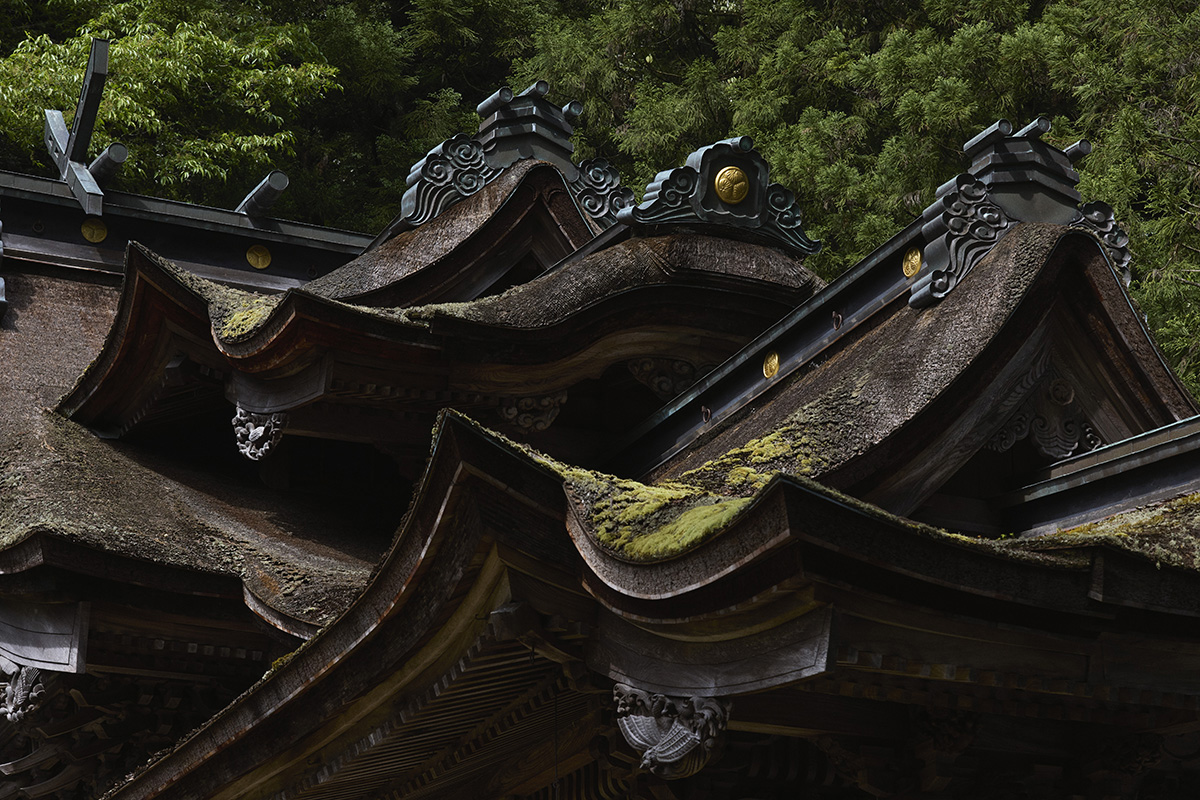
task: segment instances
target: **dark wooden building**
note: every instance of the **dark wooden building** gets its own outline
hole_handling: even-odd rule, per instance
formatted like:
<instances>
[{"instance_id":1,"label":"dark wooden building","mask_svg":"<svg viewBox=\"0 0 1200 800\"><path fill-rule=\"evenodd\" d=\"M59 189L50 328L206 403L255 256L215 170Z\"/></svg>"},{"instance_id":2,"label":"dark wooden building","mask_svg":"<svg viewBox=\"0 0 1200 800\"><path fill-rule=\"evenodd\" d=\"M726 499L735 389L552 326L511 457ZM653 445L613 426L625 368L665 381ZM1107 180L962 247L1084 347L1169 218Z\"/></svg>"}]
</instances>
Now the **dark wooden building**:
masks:
<instances>
[{"instance_id":1,"label":"dark wooden building","mask_svg":"<svg viewBox=\"0 0 1200 800\"><path fill-rule=\"evenodd\" d=\"M68 142L61 181L0 174L5 314L0 329L0 671L0 798L473 798L729 800L788 798L1178 798L1200 791L1200 548L1200 424L1195 403L1167 367L1125 291L1126 239L1103 203L1081 204L1072 163L1088 146L1051 147L1044 119L1017 130L1003 120L963 146L970 164L913 223L828 287L802 264L820 246L805 235L794 198L744 136L710 145L657 176L638 205L606 162L574 163L569 138L579 104L556 105L543 82L483 101L479 132L449 139L411 169L402 215L375 239L272 221L253 206L228 213L129 196L88 193L86 153Z\"/></svg>"}]
</instances>

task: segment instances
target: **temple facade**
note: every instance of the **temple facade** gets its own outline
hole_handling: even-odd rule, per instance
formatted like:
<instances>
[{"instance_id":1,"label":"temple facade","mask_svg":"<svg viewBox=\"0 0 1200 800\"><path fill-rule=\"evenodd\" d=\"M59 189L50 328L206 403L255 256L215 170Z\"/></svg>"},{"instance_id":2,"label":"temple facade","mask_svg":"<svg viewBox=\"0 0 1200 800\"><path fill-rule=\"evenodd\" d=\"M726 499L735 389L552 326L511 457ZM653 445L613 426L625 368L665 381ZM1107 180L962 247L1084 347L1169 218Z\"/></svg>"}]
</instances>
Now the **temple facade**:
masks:
<instances>
[{"instance_id":1,"label":"temple facade","mask_svg":"<svg viewBox=\"0 0 1200 800\"><path fill-rule=\"evenodd\" d=\"M287 178L272 173L232 212L105 192L102 181L124 158L112 145L91 163L90 126L47 113L47 144L62 174L52 179L0 173L0 350L6 366L0 385L0 798L275 800L445 798L764 800L776 798L1182 798L1200 792L1200 410L1164 361L1125 289L1131 255L1110 207L1080 198L1074 166L1090 145L1052 146L1044 117L1019 128L1002 119L964 145L966 171L944 184L923 214L828 286L803 265L822 246L806 234L795 198L745 136L706 145L658 174L638 199L604 160L576 163L569 137L581 109L538 82L518 94L504 88L479 104L480 128L448 139L410 169L401 215L374 238L292 224L266 214ZM75 120L94 115L106 64L96 45Z\"/></svg>"}]
</instances>

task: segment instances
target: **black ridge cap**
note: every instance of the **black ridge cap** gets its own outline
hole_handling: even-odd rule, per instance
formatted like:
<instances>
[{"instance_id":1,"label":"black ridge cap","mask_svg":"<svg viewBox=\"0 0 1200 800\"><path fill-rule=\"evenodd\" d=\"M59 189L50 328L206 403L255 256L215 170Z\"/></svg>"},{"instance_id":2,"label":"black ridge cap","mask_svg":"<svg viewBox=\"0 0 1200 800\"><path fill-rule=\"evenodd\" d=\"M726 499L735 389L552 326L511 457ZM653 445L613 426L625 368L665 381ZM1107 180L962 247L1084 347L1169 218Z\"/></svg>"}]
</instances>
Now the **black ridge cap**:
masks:
<instances>
[{"instance_id":1,"label":"black ridge cap","mask_svg":"<svg viewBox=\"0 0 1200 800\"><path fill-rule=\"evenodd\" d=\"M1200 491L1200 416L1194 416L1059 462L1041 472L1033 482L997 498L996 504L1007 511L1014 530L1028 537L1068 528L1103 517Z\"/></svg>"},{"instance_id":2,"label":"black ridge cap","mask_svg":"<svg viewBox=\"0 0 1200 800\"><path fill-rule=\"evenodd\" d=\"M105 216L139 219L235 235L251 235L261 240L285 243L357 255L372 237L366 234L277 219L255 219L234 211L121 192L105 192ZM56 205L78 211L78 205L66 184L58 180L4 171L0 171L0 197L9 196Z\"/></svg>"},{"instance_id":3,"label":"black ridge cap","mask_svg":"<svg viewBox=\"0 0 1200 800\"><path fill-rule=\"evenodd\" d=\"M922 220L918 217L884 244L739 351L726 362L622 438L603 461L605 469L627 476L642 477L708 430L710 420L719 419L742 408L829 348L879 311L907 293L912 281L904 276L899 261L907 247L924 245L921 235ZM768 379L762 369L765 356L772 351L778 353L779 371Z\"/></svg>"}]
</instances>

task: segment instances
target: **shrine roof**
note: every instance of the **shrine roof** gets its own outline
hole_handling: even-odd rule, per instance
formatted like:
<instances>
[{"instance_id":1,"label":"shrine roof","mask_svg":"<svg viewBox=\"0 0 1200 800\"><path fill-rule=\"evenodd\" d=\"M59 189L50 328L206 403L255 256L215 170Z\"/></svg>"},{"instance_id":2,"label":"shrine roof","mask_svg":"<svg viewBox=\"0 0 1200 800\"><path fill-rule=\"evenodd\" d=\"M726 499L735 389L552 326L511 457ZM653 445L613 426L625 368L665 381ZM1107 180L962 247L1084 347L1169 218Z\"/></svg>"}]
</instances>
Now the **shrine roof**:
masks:
<instances>
[{"instance_id":1,"label":"shrine roof","mask_svg":"<svg viewBox=\"0 0 1200 800\"><path fill-rule=\"evenodd\" d=\"M1038 556L1048 559L1071 559L1087 548L1105 548L1123 551L1153 562L1158 567L1171 567L1196 572L1200 571L1200 493L1190 493L1159 502L1152 503L1098 520L1040 536L1015 539L973 540L979 546L1002 555Z\"/></svg>"},{"instance_id":2,"label":"shrine roof","mask_svg":"<svg viewBox=\"0 0 1200 800\"><path fill-rule=\"evenodd\" d=\"M314 300L318 306L409 328L426 328L435 317L452 318L499 328L536 329L558 324L573 314L628 289L659 284L702 282L717 287L725 285L751 291L789 292L798 303L825 284L795 260L772 248L735 240L696 235L669 234L650 238L626 240L576 261L569 262L540 277L496 295L463 302L407 307L373 307L333 299L309 290L311 285L274 295L265 295L226 286L197 276L141 247L137 252L162 270L166 275L207 304L215 340L227 344L240 344L265 334L272 319L287 321L292 303ZM394 238L385 247L411 233L419 233L423 227ZM444 217L470 202L453 207Z\"/></svg>"},{"instance_id":3,"label":"shrine roof","mask_svg":"<svg viewBox=\"0 0 1200 800\"><path fill-rule=\"evenodd\" d=\"M960 392L969 370L995 370L1006 358L993 345L1006 329L1010 343L1019 343L1045 311L1053 286L1067 275L1082 277L1089 269L1107 274L1109 268L1095 240L1057 225L1032 223L1015 228L932 314L900 304L890 316L813 370L793 373L769 397L735 418L715 422L708 436L673 459L644 482L604 477L567 467L559 467L580 507L587 531L602 547L623 559L646 562L677 557L736 523L775 476L801 479L814 478L833 486L846 485L879 467L879 463L864 465L865 457L885 459L898 434L935 409L956 403L959 415L975 397L973 391ZM935 428L950 427L955 415L946 412Z\"/></svg>"},{"instance_id":4,"label":"shrine roof","mask_svg":"<svg viewBox=\"0 0 1200 800\"><path fill-rule=\"evenodd\" d=\"M366 580L378 554L350 549L352 522L317 508L300 508L269 490L255 489L231 477L219 476L130 444L100 439L83 427L46 410L95 353L113 312L114 289L44 276L12 273L8 276L17 299L0 334L6 362L4 380L0 382L0 499L0 546L6 559L20 558L22 550L48 538L96 553L108 553L128 560L149 577L156 565L237 580L260 601L308 630L326 622L347 605Z\"/></svg>"},{"instance_id":5,"label":"shrine roof","mask_svg":"<svg viewBox=\"0 0 1200 800\"><path fill-rule=\"evenodd\" d=\"M706 437L655 472L650 479L682 479L718 491L741 496L760 488L774 472L820 477L860 455L905 424L948 388L997 335L1068 233L1059 225L1025 224L1001 241L971 277L933 313L927 314L907 306L899 306L884 321L810 371L797 371L773 391L770 402L757 403L740 415L715 421ZM1102 261L1102 254L1084 235L1073 234L1091 257Z\"/></svg>"},{"instance_id":6,"label":"shrine roof","mask_svg":"<svg viewBox=\"0 0 1200 800\"><path fill-rule=\"evenodd\" d=\"M545 162L526 160L517 163L506 170L493 182L419 226L402 232L374 249L370 249L341 267L304 285L305 291L317 296L333 299L343 299L381 289L435 263L451 254L462 242L479 232L492 217L511 197L515 189L534 171L553 174L553 179L566 187L558 168Z\"/></svg>"},{"instance_id":7,"label":"shrine roof","mask_svg":"<svg viewBox=\"0 0 1200 800\"><path fill-rule=\"evenodd\" d=\"M499 327L534 329L554 325L576 312L625 290L653 284L687 282L689 277L705 280L755 281L792 291L802 298L821 288L825 283L795 260L774 249L750 243L707 236L670 234L656 237L630 239L576 261L572 261L532 281L514 287L501 294L461 303L437 304L412 308L370 309L369 313L413 321L427 321L441 315Z\"/></svg>"}]
</instances>

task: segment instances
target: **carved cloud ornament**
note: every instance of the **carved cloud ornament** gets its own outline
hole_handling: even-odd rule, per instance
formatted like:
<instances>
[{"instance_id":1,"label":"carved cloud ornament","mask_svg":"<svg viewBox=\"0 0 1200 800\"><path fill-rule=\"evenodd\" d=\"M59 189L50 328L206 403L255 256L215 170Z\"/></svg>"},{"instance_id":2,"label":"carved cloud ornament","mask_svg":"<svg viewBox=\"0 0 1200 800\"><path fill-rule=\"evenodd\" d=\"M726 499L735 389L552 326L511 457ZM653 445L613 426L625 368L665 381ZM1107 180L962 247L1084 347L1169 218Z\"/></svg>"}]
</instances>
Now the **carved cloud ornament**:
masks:
<instances>
[{"instance_id":1,"label":"carved cloud ornament","mask_svg":"<svg viewBox=\"0 0 1200 800\"><path fill-rule=\"evenodd\" d=\"M689 362L680 360L650 357L644 357L628 361L628 367L634 378L654 392L660 399L665 400L675 397L694 383L697 375L695 367Z\"/></svg>"},{"instance_id":2,"label":"carved cloud ornament","mask_svg":"<svg viewBox=\"0 0 1200 800\"><path fill-rule=\"evenodd\" d=\"M535 397L509 398L502 401L498 411L504 421L515 425L525 432L543 431L547 429L557 416L561 407L567 401L567 393L565 390L555 394Z\"/></svg>"},{"instance_id":3,"label":"carved cloud ornament","mask_svg":"<svg viewBox=\"0 0 1200 800\"><path fill-rule=\"evenodd\" d=\"M245 457L256 461L265 457L280 440L287 423L287 415L283 413L261 414L249 412L238 406L235 416L232 420L238 449Z\"/></svg>"},{"instance_id":4,"label":"carved cloud ornament","mask_svg":"<svg viewBox=\"0 0 1200 800\"><path fill-rule=\"evenodd\" d=\"M618 726L627 743L642 755L641 767L662 778L671 779L687 777L701 770L719 751L727 724L731 705L728 701L705 697L678 698L649 693L618 682L613 688Z\"/></svg>"},{"instance_id":5,"label":"carved cloud ornament","mask_svg":"<svg viewBox=\"0 0 1200 800\"><path fill-rule=\"evenodd\" d=\"M1050 378L1042 383L989 441L987 448L999 452L1005 452L1027 437L1040 455L1053 462L1076 454L1090 451L1102 445L1103 441L1075 403L1076 394L1073 385L1061 378Z\"/></svg>"}]
</instances>

